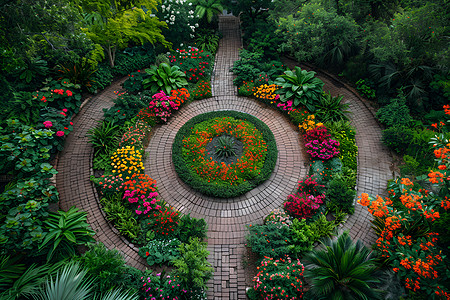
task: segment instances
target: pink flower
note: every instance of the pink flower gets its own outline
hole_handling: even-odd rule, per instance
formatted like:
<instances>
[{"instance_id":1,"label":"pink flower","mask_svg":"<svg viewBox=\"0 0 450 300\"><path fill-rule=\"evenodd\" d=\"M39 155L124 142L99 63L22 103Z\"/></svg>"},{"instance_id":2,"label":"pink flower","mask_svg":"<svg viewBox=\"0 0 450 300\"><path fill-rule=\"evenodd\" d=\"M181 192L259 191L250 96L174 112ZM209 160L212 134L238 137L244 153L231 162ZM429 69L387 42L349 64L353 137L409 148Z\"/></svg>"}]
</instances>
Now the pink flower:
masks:
<instances>
[{"instance_id":1,"label":"pink flower","mask_svg":"<svg viewBox=\"0 0 450 300\"><path fill-rule=\"evenodd\" d=\"M65 116L67 115L63 112L59 113L62 114L64 116Z\"/></svg>"},{"instance_id":2,"label":"pink flower","mask_svg":"<svg viewBox=\"0 0 450 300\"><path fill-rule=\"evenodd\" d=\"M65 112L69 111L68 110L64 108L62 111Z\"/></svg>"},{"instance_id":3,"label":"pink flower","mask_svg":"<svg viewBox=\"0 0 450 300\"><path fill-rule=\"evenodd\" d=\"M57 131L56 134L56 136L60 137L64 136L64 132L62 131Z\"/></svg>"},{"instance_id":4,"label":"pink flower","mask_svg":"<svg viewBox=\"0 0 450 300\"><path fill-rule=\"evenodd\" d=\"M49 128L53 126L52 122L50 121L44 121L43 123L45 127L45 128Z\"/></svg>"}]
</instances>

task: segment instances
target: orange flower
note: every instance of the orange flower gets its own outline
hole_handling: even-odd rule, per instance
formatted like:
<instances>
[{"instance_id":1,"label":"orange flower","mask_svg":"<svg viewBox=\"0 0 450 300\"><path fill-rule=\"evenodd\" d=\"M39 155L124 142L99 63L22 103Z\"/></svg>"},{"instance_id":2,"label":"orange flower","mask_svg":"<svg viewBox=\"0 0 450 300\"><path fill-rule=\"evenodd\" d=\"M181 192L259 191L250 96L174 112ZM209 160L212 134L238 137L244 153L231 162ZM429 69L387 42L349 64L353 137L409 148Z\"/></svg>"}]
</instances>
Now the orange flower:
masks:
<instances>
[{"instance_id":1,"label":"orange flower","mask_svg":"<svg viewBox=\"0 0 450 300\"><path fill-rule=\"evenodd\" d=\"M364 206L368 206L370 204L370 200L368 194L366 193L362 193L360 197L360 200L358 200L358 203Z\"/></svg>"}]
</instances>

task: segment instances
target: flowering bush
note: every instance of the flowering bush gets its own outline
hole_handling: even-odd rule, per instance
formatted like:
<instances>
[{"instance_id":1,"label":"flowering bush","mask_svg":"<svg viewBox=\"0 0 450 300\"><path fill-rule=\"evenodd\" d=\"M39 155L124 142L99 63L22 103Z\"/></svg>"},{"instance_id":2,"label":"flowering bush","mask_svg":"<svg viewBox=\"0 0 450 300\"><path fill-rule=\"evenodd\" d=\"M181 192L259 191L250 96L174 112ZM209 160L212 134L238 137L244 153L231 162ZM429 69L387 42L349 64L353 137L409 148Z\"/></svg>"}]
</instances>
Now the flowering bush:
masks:
<instances>
[{"instance_id":1,"label":"flowering bush","mask_svg":"<svg viewBox=\"0 0 450 300\"><path fill-rule=\"evenodd\" d=\"M119 143L119 147L131 146L135 146L138 148L142 148L145 139L149 133L151 128L147 123L143 122L138 122L134 125L130 126L126 132L123 135L120 142Z\"/></svg>"},{"instance_id":2,"label":"flowering bush","mask_svg":"<svg viewBox=\"0 0 450 300\"><path fill-rule=\"evenodd\" d=\"M315 116L311 114L312 115L308 115L304 121L300 124L299 125L299 129L304 132L308 132L308 131L312 130L317 127L320 127L324 124L320 123L316 123L315 120Z\"/></svg>"},{"instance_id":3,"label":"flowering bush","mask_svg":"<svg viewBox=\"0 0 450 300\"><path fill-rule=\"evenodd\" d=\"M246 237L248 244L251 248L252 252L256 254L261 258L267 257L280 258L284 257L292 252L292 243L290 237L291 236L289 227L271 223L269 223L262 225L248 225L249 234Z\"/></svg>"},{"instance_id":4,"label":"flowering bush","mask_svg":"<svg viewBox=\"0 0 450 300\"><path fill-rule=\"evenodd\" d=\"M155 115L152 111L149 111L149 108L142 108L138 113L136 117L137 117L137 119L145 123L150 127L152 127L156 124Z\"/></svg>"},{"instance_id":5,"label":"flowering bush","mask_svg":"<svg viewBox=\"0 0 450 300\"><path fill-rule=\"evenodd\" d=\"M321 125L315 124L315 127L305 132L307 133L302 136L306 144L307 143L315 140L322 141L329 139L331 136L328 132L327 128L323 125Z\"/></svg>"},{"instance_id":6,"label":"flowering bush","mask_svg":"<svg viewBox=\"0 0 450 300\"><path fill-rule=\"evenodd\" d=\"M195 100L199 100L208 98L212 96L211 88L211 84L210 81L200 80L199 80L192 94Z\"/></svg>"},{"instance_id":7,"label":"flowering bush","mask_svg":"<svg viewBox=\"0 0 450 300\"><path fill-rule=\"evenodd\" d=\"M173 1L171 0L163 0L157 10L156 16L167 24L168 28L164 28L162 33L166 40L171 42L175 46L194 37L194 35L198 26L198 18L195 14L195 8L190 1L184 0Z\"/></svg>"},{"instance_id":8,"label":"flowering bush","mask_svg":"<svg viewBox=\"0 0 450 300\"><path fill-rule=\"evenodd\" d=\"M190 94L186 88L178 88L180 89L172 90L171 92L171 96L168 98L172 101L179 107L190 99Z\"/></svg>"},{"instance_id":9,"label":"flowering bush","mask_svg":"<svg viewBox=\"0 0 450 300\"><path fill-rule=\"evenodd\" d=\"M297 258L293 260L288 257L275 260L275 259L269 257L265 257L257 268L259 271L253 280L255 293L251 292L251 299L262 299L266 300L271 299L285 299L294 300L303 298L303 277L304 267Z\"/></svg>"},{"instance_id":10,"label":"flowering bush","mask_svg":"<svg viewBox=\"0 0 450 300\"><path fill-rule=\"evenodd\" d=\"M275 209L264 218L264 224L274 224L283 227L288 227L292 224L291 217L282 210L278 208L279 209Z\"/></svg>"},{"instance_id":11,"label":"flowering bush","mask_svg":"<svg viewBox=\"0 0 450 300\"><path fill-rule=\"evenodd\" d=\"M264 84L257 87L253 95L255 98L260 99L272 101L277 100L279 99L279 95L278 95L274 92L280 87L272 83L271 85Z\"/></svg>"},{"instance_id":12,"label":"flowering bush","mask_svg":"<svg viewBox=\"0 0 450 300\"><path fill-rule=\"evenodd\" d=\"M112 169L112 173L117 176L122 178L125 180L129 180L133 174L139 174L143 172L144 168L142 161L142 154L140 150L136 150L134 146L126 146L116 150L111 157L112 162L111 163Z\"/></svg>"},{"instance_id":13,"label":"flowering bush","mask_svg":"<svg viewBox=\"0 0 450 300\"><path fill-rule=\"evenodd\" d=\"M298 192L302 193L306 193L312 195L318 195L322 193L323 193L323 189L326 187L323 185L318 183L317 179L313 174L312 176L308 176L303 180L299 180L298 183Z\"/></svg>"},{"instance_id":14,"label":"flowering bush","mask_svg":"<svg viewBox=\"0 0 450 300\"><path fill-rule=\"evenodd\" d=\"M111 194L118 192L122 192L124 182L123 178L113 175L102 175L100 178L93 180L99 188L102 194L102 195Z\"/></svg>"},{"instance_id":15,"label":"flowering bush","mask_svg":"<svg viewBox=\"0 0 450 300\"><path fill-rule=\"evenodd\" d=\"M314 195L310 195L306 193L299 192L299 193L289 195L284 205L285 210L292 216L299 219L305 219L309 218L314 215L323 203L325 197L323 194L315 196Z\"/></svg>"},{"instance_id":16,"label":"flowering bush","mask_svg":"<svg viewBox=\"0 0 450 300\"><path fill-rule=\"evenodd\" d=\"M321 142L318 140L314 140L305 144L305 146L308 150L307 151L311 156L313 158L318 158L324 160L328 160L339 155L340 154L339 150L338 152L339 142L331 139L327 139Z\"/></svg>"},{"instance_id":17,"label":"flowering bush","mask_svg":"<svg viewBox=\"0 0 450 300\"><path fill-rule=\"evenodd\" d=\"M123 183L123 188L125 192L122 198L127 201L131 204L135 212L139 215L148 213L152 210L158 210L162 207L159 204L157 188L156 187L156 181L151 178L146 174L133 174L128 180Z\"/></svg>"},{"instance_id":18,"label":"flowering bush","mask_svg":"<svg viewBox=\"0 0 450 300\"><path fill-rule=\"evenodd\" d=\"M51 81L47 82L47 86L36 92L32 95L33 99L39 100L41 107L45 107L50 106L59 109L65 108L70 110L70 114L78 112L79 108L81 104L81 95L78 91L80 86L65 82Z\"/></svg>"},{"instance_id":19,"label":"flowering bush","mask_svg":"<svg viewBox=\"0 0 450 300\"><path fill-rule=\"evenodd\" d=\"M186 74L186 79L190 82L195 83L202 79L209 78L212 70L212 60L213 56L210 52L204 51L194 47L189 47L188 50L178 49L173 53L169 57L171 64L174 65L179 66L181 70Z\"/></svg>"},{"instance_id":20,"label":"flowering bush","mask_svg":"<svg viewBox=\"0 0 450 300\"><path fill-rule=\"evenodd\" d=\"M390 198L384 199L378 196L374 199L364 192L357 203L368 207L368 211L375 217L374 223L376 231L379 236L376 242L376 246L382 256L388 260L393 268L404 282L406 288L416 292L422 291L430 296L435 294L439 297L448 299L449 291L445 289L443 283L449 280L441 252L436 246L437 234L429 231L433 222L441 216L435 209L441 204L441 209L449 209L444 200L440 203L439 198L427 191L418 187L410 180L406 178L394 180L389 189ZM398 209L394 208L392 199L401 201L402 208Z\"/></svg>"},{"instance_id":21,"label":"flowering bush","mask_svg":"<svg viewBox=\"0 0 450 300\"><path fill-rule=\"evenodd\" d=\"M178 226L179 216L179 212L175 211L172 207L164 207L164 210L160 209L152 214L152 219L151 217L148 224L158 237L165 238L175 235Z\"/></svg>"},{"instance_id":22,"label":"flowering bush","mask_svg":"<svg viewBox=\"0 0 450 300\"><path fill-rule=\"evenodd\" d=\"M161 121L166 122L172 115L173 111L178 110L179 106L175 101L171 100L169 96L168 96L162 91L158 93L157 93L152 96L152 100L150 101L148 109L154 113L156 117L160 119Z\"/></svg>"},{"instance_id":23,"label":"flowering bush","mask_svg":"<svg viewBox=\"0 0 450 300\"><path fill-rule=\"evenodd\" d=\"M161 276L161 273L154 275L151 274L147 276L141 278L143 284L141 288L145 295L145 299L160 300L175 300L182 299L180 296L188 292L180 287L180 282L179 278L175 277L167 276Z\"/></svg>"}]
</instances>

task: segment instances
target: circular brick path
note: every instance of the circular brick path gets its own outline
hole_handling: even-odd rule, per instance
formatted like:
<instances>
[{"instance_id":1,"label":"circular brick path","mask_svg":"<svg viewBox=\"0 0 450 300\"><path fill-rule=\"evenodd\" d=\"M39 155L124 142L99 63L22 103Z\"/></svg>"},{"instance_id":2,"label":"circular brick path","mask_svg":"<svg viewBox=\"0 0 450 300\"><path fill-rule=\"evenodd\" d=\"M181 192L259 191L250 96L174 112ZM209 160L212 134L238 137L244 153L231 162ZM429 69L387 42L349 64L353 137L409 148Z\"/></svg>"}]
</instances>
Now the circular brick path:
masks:
<instances>
[{"instance_id":1,"label":"circular brick path","mask_svg":"<svg viewBox=\"0 0 450 300\"><path fill-rule=\"evenodd\" d=\"M214 97L205 100L194 102L181 109L172 120L165 125L156 128L147 150L149 157L146 163L146 169L149 175L156 180L162 197L169 203L184 213L190 212L192 216L205 218L209 226L208 239L209 261L214 265L214 276L209 283L208 299L245 299L245 274L241 262L244 251L246 224L262 222L262 218L273 209L280 206L288 194L294 190L298 180L307 174L307 163L302 154L298 133L288 121L276 111L250 99L236 96L236 90L232 83L232 75L228 70L238 58L238 50L241 46L238 19L233 17L220 17L220 29L224 34L216 58L212 87ZM193 191L178 179L171 161L171 146L178 129L188 120L196 115L214 110L236 110L249 113L259 118L267 124L274 134L279 152L277 164L271 178L255 189L237 198L225 201L206 197ZM137 249L118 235L116 230L105 220L97 201L94 189L90 181L93 149L85 137L87 130L95 126L97 120L101 120L103 116L102 108L107 108L113 105L112 100L116 97L113 91L120 89L120 80L88 102L74 120L74 130L67 138L65 148L58 161L57 187L60 194L60 207L66 210L74 205L88 213L88 221L96 232L95 238L103 243L109 248L115 248L123 251L128 264L145 270L145 261L137 255ZM325 90L330 90L333 95L343 94L352 112L352 122L357 132L357 144L359 148L357 193L385 194L386 180L390 177L389 164L391 160L389 153L380 143L381 130L370 112L354 92L326 75L318 75L325 83ZM344 228L349 229L352 237L361 239L367 244L373 243L375 236L370 227L370 216L365 209L357 204L354 215L350 216Z\"/></svg>"}]
</instances>

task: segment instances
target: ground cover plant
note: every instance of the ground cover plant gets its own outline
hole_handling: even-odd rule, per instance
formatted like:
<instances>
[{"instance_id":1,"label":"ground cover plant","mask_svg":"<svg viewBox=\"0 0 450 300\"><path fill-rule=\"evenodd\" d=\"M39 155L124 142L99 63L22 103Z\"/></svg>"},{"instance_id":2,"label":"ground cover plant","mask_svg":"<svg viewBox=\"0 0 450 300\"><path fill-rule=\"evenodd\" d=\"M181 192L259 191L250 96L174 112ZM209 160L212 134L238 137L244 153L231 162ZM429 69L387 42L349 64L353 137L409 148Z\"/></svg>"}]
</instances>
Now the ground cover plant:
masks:
<instances>
[{"instance_id":1,"label":"ground cover plant","mask_svg":"<svg viewBox=\"0 0 450 300\"><path fill-rule=\"evenodd\" d=\"M176 170L181 179L195 189L209 195L224 198L234 197L250 190L268 178L273 170L277 155L276 146L273 135L265 124L249 115L231 111L225 112L216 112L200 115L189 120L178 132L173 145L173 159ZM241 150L242 155L235 157L235 162L226 160L221 162L219 157L214 158L216 154L214 148L208 149L208 143L212 143L213 137L227 135L242 143L245 148ZM201 141L196 139L198 132L202 137ZM190 137L193 133L195 137Z\"/></svg>"}]
</instances>

